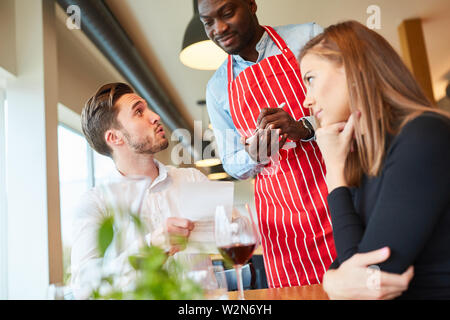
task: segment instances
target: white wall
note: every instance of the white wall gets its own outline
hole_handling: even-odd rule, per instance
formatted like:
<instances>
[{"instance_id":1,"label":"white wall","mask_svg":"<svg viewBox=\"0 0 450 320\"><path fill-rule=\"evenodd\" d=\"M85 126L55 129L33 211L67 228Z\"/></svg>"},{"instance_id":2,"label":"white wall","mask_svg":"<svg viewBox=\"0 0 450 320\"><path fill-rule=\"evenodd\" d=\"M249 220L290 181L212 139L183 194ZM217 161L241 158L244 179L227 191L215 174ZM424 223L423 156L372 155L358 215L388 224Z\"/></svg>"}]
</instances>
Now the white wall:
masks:
<instances>
[{"instance_id":1,"label":"white wall","mask_svg":"<svg viewBox=\"0 0 450 320\"><path fill-rule=\"evenodd\" d=\"M66 14L59 5L55 4L57 19L56 27L57 35L59 93L58 91L59 102L79 114L88 98L102 85L109 82L124 82L123 78L83 33L80 29L70 29L66 27Z\"/></svg>"},{"instance_id":2,"label":"white wall","mask_svg":"<svg viewBox=\"0 0 450 320\"><path fill-rule=\"evenodd\" d=\"M11 74L16 74L16 48L15 33L14 6L15 8L14 0L0 0L0 37L1 41L0 50L0 68L4 69L3 72L5 71Z\"/></svg>"},{"instance_id":3,"label":"white wall","mask_svg":"<svg viewBox=\"0 0 450 320\"><path fill-rule=\"evenodd\" d=\"M4 152L6 150L5 141L5 125L4 90L0 85L0 300L7 298L7 290L8 292L7 283L8 283L7 278L7 214L6 189L5 155Z\"/></svg>"},{"instance_id":4,"label":"white wall","mask_svg":"<svg viewBox=\"0 0 450 320\"><path fill-rule=\"evenodd\" d=\"M7 148L6 158L7 212L8 299L44 299L49 282L62 278L62 268L59 220L59 196L56 131L57 133L57 89L56 38L53 25L54 21L53 1L48 0L16 0L14 16L16 43L16 76L7 80L6 89L8 103L6 144Z\"/></svg>"}]
</instances>

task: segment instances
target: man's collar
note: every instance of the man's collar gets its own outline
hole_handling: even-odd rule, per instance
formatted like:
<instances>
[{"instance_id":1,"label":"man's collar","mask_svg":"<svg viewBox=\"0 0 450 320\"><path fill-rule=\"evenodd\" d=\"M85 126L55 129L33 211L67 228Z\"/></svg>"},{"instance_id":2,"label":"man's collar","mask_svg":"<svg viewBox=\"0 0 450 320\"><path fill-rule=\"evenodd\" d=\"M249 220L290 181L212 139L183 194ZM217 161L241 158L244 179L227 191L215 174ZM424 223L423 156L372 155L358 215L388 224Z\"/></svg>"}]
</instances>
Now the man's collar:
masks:
<instances>
[{"instance_id":1,"label":"man's collar","mask_svg":"<svg viewBox=\"0 0 450 320\"><path fill-rule=\"evenodd\" d=\"M158 175L152 182L150 186L150 189L160 182L165 180L168 176L168 171L166 166L162 163L155 159L153 159L154 162L158 169ZM123 178L127 177L123 175L116 167L116 169L113 174L111 178Z\"/></svg>"},{"instance_id":2,"label":"man's collar","mask_svg":"<svg viewBox=\"0 0 450 320\"><path fill-rule=\"evenodd\" d=\"M165 180L166 179L168 175L168 171L166 166L160 162L158 160L154 159L154 162L157 167L158 167L158 171L159 173L155 180L152 183L150 187L151 188L155 186L158 183Z\"/></svg>"},{"instance_id":3,"label":"man's collar","mask_svg":"<svg viewBox=\"0 0 450 320\"><path fill-rule=\"evenodd\" d=\"M256 62L257 63L261 61L267 47L267 42L269 38L267 31L264 31L264 32L261 38L257 44L256 45L256 49L258 53L258 58ZM241 56L237 54L238 55L232 55L234 61L238 62L247 62L248 64L248 61L244 60Z\"/></svg>"},{"instance_id":4,"label":"man's collar","mask_svg":"<svg viewBox=\"0 0 450 320\"><path fill-rule=\"evenodd\" d=\"M260 40L257 44L256 46L256 50L258 51L260 57L262 56L267 46L267 41L269 40L269 36L267 32L268 31L264 31L264 32ZM258 60L259 62L259 57Z\"/></svg>"}]
</instances>

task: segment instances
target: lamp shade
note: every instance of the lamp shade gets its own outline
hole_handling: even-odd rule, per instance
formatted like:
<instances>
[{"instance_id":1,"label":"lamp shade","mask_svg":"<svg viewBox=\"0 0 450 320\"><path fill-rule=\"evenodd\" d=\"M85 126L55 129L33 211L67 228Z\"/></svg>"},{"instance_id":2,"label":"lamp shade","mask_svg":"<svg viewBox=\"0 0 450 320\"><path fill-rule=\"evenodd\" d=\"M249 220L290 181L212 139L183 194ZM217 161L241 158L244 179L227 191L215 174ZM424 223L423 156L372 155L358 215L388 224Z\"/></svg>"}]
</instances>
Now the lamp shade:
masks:
<instances>
[{"instance_id":1,"label":"lamp shade","mask_svg":"<svg viewBox=\"0 0 450 320\"><path fill-rule=\"evenodd\" d=\"M223 180L227 179L227 180L231 177L225 172L219 172L217 173L212 173L207 176L209 180Z\"/></svg>"},{"instance_id":2,"label":"lamp shade","mask_svg":"<svg viewBox=\"0 0 450 320\"><path fill-rule=\"evenodd\" d=\"M195 166L201 168L213 167L219 165L221 165L221 161L216 155L216 151L215 146L213 143L212 145L210 141L202 141L202 158L195 161Z\"/></svg>"},{"instance_id":3,"label":"lamp shade","mask_svg":"<svg viewBox=\"0 0 450 320\"><path fill-rule=\"evenodd\" d=\"M195 163L196 167L201 167L205 168L206 167L210 167L214 166L219 165L221 164L221 160L217 158L210 158L206 159L203 159L196 162Z\"/></svg>"},{"instance_id":4,"label":"lamp shade","mask_svg":"<svg viewBox=\"0 0 450 320\"><path fill-rule=\"evenodd\" d=\"M183 42L182 49L180 55L180 61L185 65L193 69L206 70L216 70L223 62L228 55L208 38L205 32L204 27L200 19L197 7L197 1L193 0L194 8L194 15L190 21L185 32Z\"/></svg>"},{"instance_id":5,"label":"lamp shade","mask_svg":"<svg viewBox=\"0 0 450 320\"><path fill-rule=\"evenodd\" d=\"M221 180L230 181L234 180L233 178L226 173L222 165L217 165L209 168L210 172L207 176L209 180Z\"/></svg>"}]
</instances>

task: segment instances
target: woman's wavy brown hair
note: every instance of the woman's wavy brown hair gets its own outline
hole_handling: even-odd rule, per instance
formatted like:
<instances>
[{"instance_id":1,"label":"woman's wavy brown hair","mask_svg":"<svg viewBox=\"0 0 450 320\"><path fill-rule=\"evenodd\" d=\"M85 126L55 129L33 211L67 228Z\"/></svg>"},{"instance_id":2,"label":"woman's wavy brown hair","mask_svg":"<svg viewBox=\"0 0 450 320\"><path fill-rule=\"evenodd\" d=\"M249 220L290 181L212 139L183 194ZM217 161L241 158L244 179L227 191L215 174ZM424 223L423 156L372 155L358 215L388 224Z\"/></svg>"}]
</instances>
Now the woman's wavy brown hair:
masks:
<instances>
[{"instance_id":1,"label":"woman's wavy brown hair","mask_svg":"<svg viewBox=\"0 0 450 320\"><path fill-rule=\"evenodd\" d=\"M310 40L301 51L299 61L307 54L312 53L335 63L345 68L351 113L360 110L361 118L355 127L356 151L349 154L346 160L344 175L349 186L359 186L363 174L373 177L378 175L381 170L386 151L386 134L397 135L406 123L427 111L435 112L450 117L445 111L437 109L433 103L428 99L415 79L391 45L380 35L356 21L348 21L327 27L323 33Z\"/></svg>"}]
</instances>

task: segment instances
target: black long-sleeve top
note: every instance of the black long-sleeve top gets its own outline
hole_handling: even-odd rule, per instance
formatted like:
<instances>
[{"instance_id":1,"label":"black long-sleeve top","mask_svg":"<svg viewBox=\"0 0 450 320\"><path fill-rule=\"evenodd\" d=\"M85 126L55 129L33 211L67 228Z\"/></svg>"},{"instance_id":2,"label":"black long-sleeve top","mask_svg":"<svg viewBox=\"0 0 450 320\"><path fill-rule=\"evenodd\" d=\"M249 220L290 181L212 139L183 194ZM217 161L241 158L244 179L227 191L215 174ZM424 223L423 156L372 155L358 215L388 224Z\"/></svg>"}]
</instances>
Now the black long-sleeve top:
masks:
<instances>
[{"instance_id":1,"label":"black long-sleeve top","mask_svg":"<svg viewBox=\"0 0 450 320\"><path fill-rule=\"evenodd\" d=\"M407 291L399 298L414 299L450 299L450 120L442 116L430 113L425 113L406 124L398 135L390 138L382 170L379 176L373 178L363 177L361 185L357 188L340 187L332 191L328 197L333 226L333 231L337 253L337 258L330 268L335 268L355 254L372 251L387 246L392 250L388 260L378 265L382 271L402 274L410 265L414 265L414 276Z\"/></svg>"}]
</instances>

